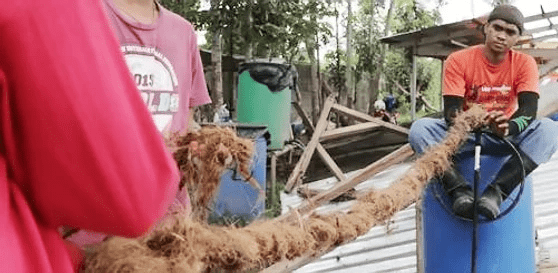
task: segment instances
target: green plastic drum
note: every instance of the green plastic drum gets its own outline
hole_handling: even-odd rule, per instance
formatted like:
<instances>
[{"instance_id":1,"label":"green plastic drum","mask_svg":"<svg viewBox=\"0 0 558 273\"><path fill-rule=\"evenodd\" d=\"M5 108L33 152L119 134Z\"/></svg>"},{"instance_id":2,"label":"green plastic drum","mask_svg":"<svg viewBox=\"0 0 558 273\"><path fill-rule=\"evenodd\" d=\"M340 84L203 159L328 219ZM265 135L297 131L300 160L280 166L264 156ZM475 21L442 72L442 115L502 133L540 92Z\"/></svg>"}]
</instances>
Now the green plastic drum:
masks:
<instances>
[{"instance_id":1,"label":"green plastic drum","mask_svg":"<svg viewBox=\"0 0 558 273\"><path fill-rule=\"evenodd\" d=\"M277 64L261 64L250 63L248 67L241 67L239 78L237 105L237 118L238 122L256 125L266 125L271 136L268 150L282 149L285 143L290 137L291 88L288 86L276 85L270 84L268 80L275 80L284 76L282 71L276 68L283 68ZM289 79L290 75L287 80L293 83L293 79ZM260 71L253 72L256 69L260 69ZM261 69L265 70L263 74ZM265 82L265 84L259 82Z\"/></svg>"}]
</instances>

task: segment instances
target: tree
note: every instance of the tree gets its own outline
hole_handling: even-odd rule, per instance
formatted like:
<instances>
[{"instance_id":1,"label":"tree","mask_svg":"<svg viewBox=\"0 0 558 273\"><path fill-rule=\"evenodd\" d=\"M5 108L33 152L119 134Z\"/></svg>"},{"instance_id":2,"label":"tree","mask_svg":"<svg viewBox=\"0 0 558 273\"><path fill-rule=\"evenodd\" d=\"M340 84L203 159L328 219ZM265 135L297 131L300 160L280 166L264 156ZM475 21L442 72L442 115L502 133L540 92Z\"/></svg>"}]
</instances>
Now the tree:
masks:
<instances>
[{"instance_id":1,"label":"tree","mask_svg":"<svg viewBox=\"0 0 558 273\"><path fill-rule=\"evenodd\" d=\"M346 61L347 65L346 74L346 92L340 93L340 104L345 105L350 108L353 108L354 99L355 95L355 89L353 77L353 57L352 34L352 24L353 20L352 5L352 0L347 0L347 13L346 36L346 40L347 44L346 49Z\"/></svg>"},{"instance_id":2,"label":"tree","mask_svg":"<svg viewBox=\"0 0 558 273\"><path fill-rule=\"evenodd\" d=\"M182 16L195 25L199 25L199 16L200 0L159 0L157 1L171 11L177 14Z\"/></svg>"},{"instance_id":3,"label":"tree","mask_svg":"<svg viewBox=\"0 0 558 273\"><path fill-rule=\"evenodd\" d=\"M384 7L384 1L370 0L363 0L361 3L361 10L357 33L355 37L357 41L357 52L360 52L357 65L357 71L366 71L369 79L367 99L369 104L366 110L371 114L374 112L374 104L380 91L380 85L382 81L385 57L387 46L379 41L380 38L388 35L391 29L392 14L395 6L395 0L391 0L387 13L383 19L383 24L379 9ZM358 79L363 78L359 74ZM358 90L362 92L365 90Z\"/></svg>"},{"instance_id":4,"label":"tree","mask_svg":"<svg viewBox=\"0 0 558 273\"><path fill-rule=\"evenodd\" d=\"M211 57L212 71L211 76L211 93L213 109L213 112L217 111L223 104L222 72L222 63L221 34L222 30L220 27L213 25L212 29L213 35L211 50ZM211 14L213 18L214 22L222 22L221 13L221 0L211 0Z\"/></svg>"}]
</instances>

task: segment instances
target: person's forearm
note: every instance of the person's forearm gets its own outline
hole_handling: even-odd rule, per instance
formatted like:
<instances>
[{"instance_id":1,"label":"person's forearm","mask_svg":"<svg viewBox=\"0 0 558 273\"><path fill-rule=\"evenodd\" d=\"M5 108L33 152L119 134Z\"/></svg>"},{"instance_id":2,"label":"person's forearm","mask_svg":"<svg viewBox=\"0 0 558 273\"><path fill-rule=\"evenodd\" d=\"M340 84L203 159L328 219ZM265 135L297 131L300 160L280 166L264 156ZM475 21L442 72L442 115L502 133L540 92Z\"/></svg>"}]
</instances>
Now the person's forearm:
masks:
<instances>
[{"instance_id":1,"label":"person's forearm","mask_svg":"<svg viewBox=\"0 0 558 273\"><path fill-rule=\"evenodd\" d=\"M518 109L511 117L509 121L509 135L515 135L520 133L526 129L536 118L536 114L538 106L538 94L533 92L523 92L518 95Z\"/></svg>"}]
</instances>

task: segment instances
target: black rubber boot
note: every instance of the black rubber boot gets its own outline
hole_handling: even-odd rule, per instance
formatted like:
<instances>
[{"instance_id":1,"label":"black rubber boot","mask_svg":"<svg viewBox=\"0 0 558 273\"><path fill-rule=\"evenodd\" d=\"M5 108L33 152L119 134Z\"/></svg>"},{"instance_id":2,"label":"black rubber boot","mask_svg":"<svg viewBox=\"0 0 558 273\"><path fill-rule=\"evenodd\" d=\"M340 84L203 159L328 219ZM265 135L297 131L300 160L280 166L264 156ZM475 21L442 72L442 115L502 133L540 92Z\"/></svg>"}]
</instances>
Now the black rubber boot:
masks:
<instances>
[{"instance_id":1,"label":"black rubber boot","mask_svg":"<svg viewBox=\"0 0 558 273\"><path fill-rule=\"evenodd\" d=\"M513 190L518 186L522 179L522 174L521 163L518 158L514 156L504 164L496 177L495 181L489 185L479 199L478 210L479 213L489 219L495 219L500 213L500 205L502 201L506 199ZM525 177L533 171L539 166L529 157L520 150L519 153L523 162L523 166L525 170Z\"/></svg>"},{"instance_id":2,"label":"black rubber boot","mask_svg":"<svg viewBox=\"0 0 558 273\"><path fill-rule=\"evenodd\" d=\"M460 216L467 219L473 219L474 203L474 199L472 190L468 187L461 187L454 190L452 195L453 199L452 209L456 215Z\"/></svg>"},{"instance_id":3,"label":"black rubber boot","mask_svg":"<svg viewBox=\"0 0 558 273\"><path fill-rule=\"evenodd\" d=\"M441 179L445 190L446 194L452 198L452 209L455 214L464 218L472 219L473 215L473 193L470 187L465 180L459 173L456 169L452 167L445 172Z\"/></svg>"},{"instance_id":4,"label":"black rubber boot","mask_svg":"<svg viewBox=\"0 0 558 273\"><path fill-rule=\"evenodd\" d=\"M500 205L503 198L503 194L500 189L498 185L489 185L486 189L482 195L479 200L478 207L478 213L491 220L495 219L500 213Z\"/></svg>"}]
</instances>

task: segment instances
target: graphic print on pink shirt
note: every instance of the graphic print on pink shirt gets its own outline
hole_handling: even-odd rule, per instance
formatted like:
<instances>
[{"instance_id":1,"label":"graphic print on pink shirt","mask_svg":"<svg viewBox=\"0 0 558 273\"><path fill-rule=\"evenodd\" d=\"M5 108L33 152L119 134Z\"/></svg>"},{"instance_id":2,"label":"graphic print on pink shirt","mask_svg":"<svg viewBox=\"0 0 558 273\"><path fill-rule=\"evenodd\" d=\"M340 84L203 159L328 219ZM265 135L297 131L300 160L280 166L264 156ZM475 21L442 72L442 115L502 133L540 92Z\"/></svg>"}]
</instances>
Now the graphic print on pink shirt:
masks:
<instances>
[{"instance_id":1,"label":"graphic print on pink shirt","mask_svg":"<svg viewBox=\"0 0 558 273\"><path fill-rule=\"evenodd\" d=\"M141 95L148 108L159 131L161 131L171 122L174 115L178 112L179 106L178 80L174 69L170 61L163 54L153 47L133 45L123 45L121 49L137 87L141 91Z\"/></svg>"}]
</instances>

